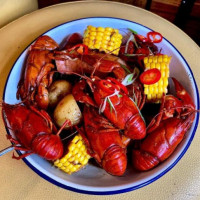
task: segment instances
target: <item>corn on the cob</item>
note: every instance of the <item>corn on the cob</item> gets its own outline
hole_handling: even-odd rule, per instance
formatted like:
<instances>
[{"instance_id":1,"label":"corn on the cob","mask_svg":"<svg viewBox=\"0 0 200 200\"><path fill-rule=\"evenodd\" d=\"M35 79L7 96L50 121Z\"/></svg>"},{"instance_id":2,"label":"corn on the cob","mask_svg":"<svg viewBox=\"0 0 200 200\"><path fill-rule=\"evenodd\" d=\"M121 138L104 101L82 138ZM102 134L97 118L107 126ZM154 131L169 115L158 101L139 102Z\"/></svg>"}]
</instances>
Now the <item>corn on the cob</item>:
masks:
<instances>
[{"instance_id":1,"label":"corn on the cob","mask_svg":"<svg viewBox=\"0 0 200 200\"><path fill-rule=\"evenodd\" d=\"M151 69L155 68L159 69L161 73L161 77L159 81L156 83L149 85L145 85L144 83L144 92L147 96L147 100L150 101L156 102L160 102L164 92L165 95L168 91L167 91L169 72L169 65L171 58L170 56L166 55L159 55L157 56L153 56L145 57L144 60L145 69Z\"/></svg>"},{"instance_id":2,"label":"corn on the cob","mask_svg":"<svg viewBox=\"0 0 200 200\"><path fill-rule=\"evenodd\" d=\"M80 133L73 138L68 147L68 149L67 154L60 159L56 160L54 163L54 165L65 172L69 174L71 174L78 171L87 164L90 158L90 156L87 152L87 150Z\"/></svg>"},{"instance_id":3,"label":"corn on the cob","mask_svg":"<svg viewBox=\"0 0 200 200\"><path fill-rule=\"evenodd\" d=\"M91 49L98 49L99 51L103 51L107 53L111 53L117 55L118 55L121 43L122 43L122 35L120 34L118 29L116 29L109 27L104 28L102 27L96 27L89 25L85 31L84 34L83 39L83 43L89 47Z\"/></svg>"}]
</instances>

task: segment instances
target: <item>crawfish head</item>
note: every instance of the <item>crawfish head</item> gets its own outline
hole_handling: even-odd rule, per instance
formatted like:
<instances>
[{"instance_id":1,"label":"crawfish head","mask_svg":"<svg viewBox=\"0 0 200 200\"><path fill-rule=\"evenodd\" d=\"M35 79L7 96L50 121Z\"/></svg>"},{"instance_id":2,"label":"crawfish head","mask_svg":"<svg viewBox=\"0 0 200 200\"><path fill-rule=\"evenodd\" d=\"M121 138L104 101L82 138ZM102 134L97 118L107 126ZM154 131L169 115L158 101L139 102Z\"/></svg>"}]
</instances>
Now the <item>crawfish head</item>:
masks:
<instances>
[{"instance_id":1,"label":"crawfish head","mask_svg":"<svg viewBox=\"0 0 200 200\"><path fill-rule=\"evenodd\" d=\"M44 116L41 112L33 108L25 106L20 104L13 105L2 103L2 110L4 117L4 121L5 125L11 129L18 141L10 139L16 144L21 144L21 149L28 152L35 153L44 158L48 160L53 160L57 159L61 157L63 153L63 145L58 135L53 135L49 124L49 119ZM25 154L18 158L22 158L26 156ZM19 147L15 148L19 150Z\"/></svg>"},{"instance_id":2,"label":"crawfish head","mask_svg":"<svg viewBox=\"0 0 200 200\"><path fill-rule=\"evenodd\" d=\"M31 47L31 49L46 50L56 50L54 49L58 48L59 45L50 37L46 35L42 35L44 36L39 37L36 41Z\"/></svg>"},{"instance_id":3,"label":"crawfish head","mask_svg":"<svg viewBox=\"0 0 200 200\"><path fill-rule=\"evenodd\" d=\"M46 35L39 37L36 41L31 47L25 64L24 67L21 79L18 85L17 98L21 98L25 103L25 99L28 105L31 101L34 105L36 103L40 108L45 109L47 108L48 104L48 92L47 87L51 84L53 75L51 70L55 67L52 63L52 50L57 49L58 45L53 39Z\"/></svg>"},{"instance_id":4,"label":"crawfish head","mask_svg":"<svg viewBox=\"0 0 200 200\"><path fill-rule=\"evenodd\" d=\"M174 78L172 78L172 79L174 83L176 93L176 97L172 95L167 95L163 97L162 101L158 115L154 117L154 118L149 125L147 129L148 129L147 132L149 133L153 131L156 127L158 127L161 121L170 118L174 118L176 117L181 118L183 119L188 117L191 113L195 111L195 106L193 101L191 97L182 85Z\"/></svg>"}]
</instances>

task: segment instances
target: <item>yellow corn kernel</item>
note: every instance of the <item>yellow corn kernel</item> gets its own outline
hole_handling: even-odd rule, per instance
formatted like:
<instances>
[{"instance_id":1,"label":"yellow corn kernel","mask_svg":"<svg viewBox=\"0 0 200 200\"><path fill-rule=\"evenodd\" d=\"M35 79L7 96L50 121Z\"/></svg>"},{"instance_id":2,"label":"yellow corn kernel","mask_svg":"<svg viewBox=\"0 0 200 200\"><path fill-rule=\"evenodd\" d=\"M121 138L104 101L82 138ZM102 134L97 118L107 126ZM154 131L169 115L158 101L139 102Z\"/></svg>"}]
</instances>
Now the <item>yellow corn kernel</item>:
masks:
<instances>
[{"instance_id":1,"label":"yellow corn kernel","mask_svg":"<svg viewBox=\"0 0 200 200\"><path fill-rule=\"evenodd\" d=\"M117 49L111 52L114 54L117 55L118 54L118 50Z\"/></svg>"},{"instance_id":2,"label":"yellow corn kernel","mask_svg":"<svg viewBox=\"0 0 200 200\"><path fill-rule=\"evenodd\" d=\"M145 68L148 69L150 69L150 65L151 66L149 62L145 64Z\"/></svg>"},{"instance_id":3,"label":"yellow corn kernel","mask_svg":"<svg viewBox=\"0 0 200 200\"><path fill-rule=\"evenodd\" d=\"M166 55L161 55L157 56L153 56L145 57L143 61L144 61L145 69L151 69L156 68L160 70L161 74L161 78L157 83L150 85L144 85L144 93L146 94L148 102L149 101L151 101L159 103L161 100L162 96L168 92L167 88L168 84L169 70L169 65L171 58L170 56Z\"/></svg>"},{"instance_id":4,"label":"yellow corn kernel","mask_svg":"<svg viewBox=\"0 0 200 200\"><path fill-rule=\"evenodd\" d=\"M66 167L70 165L70 162L66 161L64 164L65 168Z\"/></svg>"},{"instance_id":5,"label":"yellow corn kernel","mask_svg":"<svg viewBox=\"0 0 200 200\"><path fill-rule=\"evenodd\" d=\"M85 145L84 145L80 147L80 151L84 151L82 152L86 151L86 149Z\"/></svg>"},{"instance_id":6,"label":"yellow corn kernel","mask_svg":"<svg viewBox=\"0 0 200 200\"><path fill-rule=\"evenodd\" d=\"M160 71L161 67L161 66L159 62L155 64L155 68L159 69Z\"/></svg>"},{"instance_id":7,"label":"yellow corn kernel","mask_svg":"<svg viewBox=\"0 0 200 200\"><path fill-rule=\"evenodd\" d=\"M158 62L161 63L162 63L162 59L163 57L164 56L160 55L158 57Z\"/></svg>"},{"instance_id":8,"label":"yellow corn kernel","mask_svg":"<svg viewBox=\"0 0 200 200\"><path fill-rule=\"evenodd\" d=\"M151 94L147 94L147 99L150 100L152 96Z\"/></svg>"},{"instance_id":9,"label":"yellow corn kernel","mask_svg":"<svg viewBox=\"0 0 200 200\"><path fill-rule=\"evenodd\" d=\"M93 49L94 49L94 45L88 44L88 48Z\"/></svg>"},{"instance_id":10,"label":"yellow corn kernel","mask_svg":"<svg viewBox=\"0 0 200 200\"><path fill-rule=\"evenodd\" d=\"M153 60L153 56L149 56L148 62L151 63Z\"/></svg>"},{"instance_id":11,"label":"yellow corn kernel","mask_svg":"<svg viewBox=\"0 0 200 200\"><path fill-rule=\"evenodd\" d=\"M114 46L115 48L119 48L121 46L121 42L117 41L116 42Z\"/></svg>"},{"instance_id":12,"label":"yellow corn kernel","mask_svg":"<svg viewBox=\"0 0 200 200\"><path fill-rule=\"evenodd\" d=\"M154 84L153 84L156 89L158 86L158 82Z\"/></svg>"},{"instance_id":13,"label":"yellow corn kernel","mask_svg":"<svg viewBox=\"0 0 200 200\"><path fill-rule=\"evenodd\" d=\"M119 32L119 30L108 27L105 28L101 27L94 27L90 25L89 25L85 31L84 30L83 43L85 44L91 49L98 49L99 51L103 51L107 53L111 53L115 55L118 55L122 41L122 36ZM98 44L97 42L98 40Z\"/></svg>"},{"instance_id":14,"label":"yellow corn kernel","mask_svg":"<svg viewBox=\"0 0 200 200\"><path fill-rule=\"evenodd\" d=\"M104 34L108 36L112 35L111 34L111 32L107 31L105 31Z\"/></svg>"},{"instance_id":15,"label":"yellow corn kernel","mask_svg":"<svg viewBox=\"0 0 200 200\"><path fill-rule=\"evenodd\" d=\"M91 37L92 36L96 36L97 33L94 31L92 32L90 32Z\"/></svg>"},{"instance_id":16,"label":"yellow corn kernel","mask_svg":"<svg viewBox=\"0 0 200 200\"><path fill-rule=\"evenodd\" d=\"M158 87L158 92L161 93L163 93L163 87L161 86Z\"/></svg>"},{"instance_id":17,"label":"yellow corn kernel","mask_svg":"<svg viewBox=\"0 0 200 200\"><path fill-rule=\"evenodd\" d=\"M69 169L67 168L63 171L69 174Z\"/></svg>"},{"instance_id":18,"label":"yellow corn kernel","mask_svg":"<svg viewBox=\"0 0 200 200\"><path fill-rule=\"evenodd\" d=\"M149 94L153 94L154 90L153 86L149 86Z\"/></svg>"},{"instance_id":19,"label":"yellow corn kernel","mask_svg":"<svg viewBox=\"0 0 200 200\"><path fill-rule=\"evenodd\" d=\"M72 152L69 152L66 156L67 159L71 157L72 156Z\"/></svg>"},{"instance_id":20,"label":"yellow corn kernel","mask_svg":"<svg viewBox=\"0 0 200 200\"><path fill-rule=\"evenodd\" d=\"M160 63L160 65L161 71L163 69L164 71L167 66L167 63L165 62L164 62Z\"/></svg>"},{"instance_id":21,"label":"yellow corn kernel","mask_svg":"<svg viewBox=\"0 0 200 200\"><path fill-rule=\"evenodd\" d=\"M153 69L155 68L155 63L153 62L151 63L150 64L150 68Z\"/></svg>"},{"instance_id":22,"label":"yellow corn kernel","mask_svg":"<svg viewBox=\"0 0 200 200\"><path fill-rule=\"evenodd\" d=\"M83 165L87 164L88 160L86 157L82 162Z\"/></svg>"},{"instance_id":23,"label":"yellow corn kernel","mask_svg":"<svg viewBox=\"0 0 200 200\"><path fill-rule=\"evenodd\" d=\"M79 158L79 162L82 162L84 160L84 156L82 156Z\"/></svg>"},{"instance_id":24,"label":"yellow corn kernel","mask_svg":"<svg viewBox=\"0 0 200 200\"><path fill-rule=\"evenodd\" d=\"M168 79L165 77L164 76L163 83L166 88L168 85Z\"/></svg>"},{"instance_id":25,"label":"yellow corn kernel","mask_svg":"<svg viewBox=\"0 0 200 200\"><path fill-rule=\"evenodd\" d=\"M91 41L95 40L95 36L90 36L90 41Z\"/></svg>"},{"instance_id":26,"label":"yellow corn kernel","mask_svg":"<svg viewBox=\"0 0 200 200\"><path fill-rule=\"evenodd\" d=\"M110 39L111 38L107 35L105 35L101 38L104 40L105 40L109 41Z\"/></svg>"},{"instance_id":27,"label":"yellow corn kernel","mask_svg":"<svg viewBox=\"0 0 200 200\"><path fill-rule=\"evenodd\" d=\"M73 162L75 159L74 155L72 158L71 156L68 160L69 162Z\"/></svg>"},{"instance_id":28,"label":"yellow corn kernel","mask_svg":"<svg viewBox=\"0 0 200 200\"><path fill-rule=\"evenodd\" d=\"M161 77L164 78L166 77L165 70L162 69L161 72Z\"/></svg>"},{"instance_id":29,"label":"yellow corn kernel","mask_svg":"<svg viewBox=\"0 0 200 200\"><path fill-rule=\"evenodd\" d=\"M114 42L110 41L108 43L109 46L114 46Z\"/></svg>"},{"instance_id":30,"label":"yellow corn kernel","mask_svg":"<svg viewBox=\"0 0 200 200\"><path fill-rule=\"evenodd\" d=\"M61 163L65 163L67 160L65 157L60 160Z\"/></svg>"},{"instance_id":31,"label":"yellow corn kernel","mask_svg":"<svg viewBox=\"0 0 200 200\"><path fill-rule=\"evenodd\" d=\"M101 41L103 45L107 45L109 41L105 40L103 40ZM107 49L107 46L106 47Z\"/></svg>"},{"instance_id":32,"label":"yellow corn kernel","mask_svg":"<svg viewBox=\"0 0 200 200\"><path fill-rule=\"evenodd\" d=\"M103 37L102 36L105 34L102 32L97 32L97 36Z\"/></svg>"},{"instance_id":33,"label":"yellow corn kernel","mask_svg":"<svg viewBox=\"0 0 200 200\"><path fill-rule=\"evenodd\" d=\"M147 64L148 62L148 57L145 57L143 61L144 61L144 64Z\"/></svg>"},{"instance_id":34,"label":"yellow corn kernel","mask_svg":"<svg viewBox=\"0 0 200 200\"><path fill-rule=\"evenodd\" d=\"M108 51L112 51L113 49L113 47L112 46L108 46L107 49Z\"/></svg>"},{"instance_id":35,"label":"yellow corn kernel","mask_svg":"<svg viewBox=\"0 0 200 200\"><path fill-rule=\"evenodd\" d=\"M62 163L58 163L56 166L60 168L62 167Z\"/></svg>"},{"instance_id":36,"label":"yellow corn kernel","mask_svg":"<svg viewBox=\"0 0 200 200\"><path fill-rule=\"evenodd\" d=\"M87 36L85 39L84 37L84 42L89 42L89 38Z\"/></svg>"},{"instance_id":37,"label":"yellow corn kernel","mask_svg":"<svg viewBox=\"0 0 200 200\"><path fill-rule=\"evenodd\" d=\"M156 97L156 94L154 92L151 97L153 99L157 98Z\"/></svg>"},{"instance_id":38,"label":"yellow corn kernel","mask_svg":"<svg viewBox=\"0 0 200 200\"><path fill-rule=\"evenodd\" d=\"M89 24L88 29L91 31L96 31L96 28L90 25Z\"/></svg>"},{"instance_id":39,"label":"yellow corn kernel","mask_svg":"<svg viewBox=\"0 0 200 200\"><path fill-rule=\"evenodd\" d=\"M96 43L98 41L100 41L102 40L102 36L98 35L97 35L95 39L96 39ZM84 41L83 40L83 42L84 42Z\"/></svg>"},{"instance_id":40,"label":"yellow corn kernel","mask_svg":"<svg viewBox=\"0 0 200 200\"><path fill-rule=\"evenodd\" d=\"M60 169L69 174L71 174L78 171L86 165L87 165L88 162L90 158L90 156L87 152L87 149L85 145L81 136L81 135L78 134L73 138L68 147L68 151L67 152L62 158L57 160L54 162L54 166L58 167Z\"/></svg>"},{"instance_id":41,"label":"yellow corn kernel","mask_svg":"<svg viewBox=\"0 0 200 200\"><path fill-rule=\"evenodd\" d=\"M97 27L97 32L104 32L105 30L105 28L101 27Z\"/></svg>"},{"instance_id":42,"label":"yellow corn kernel","mask_svg":"<svg viewBox=\"0 0 200 200\"><path fill-rule=\"evenodd\" d=\"M110 41L112 42L116 42L116 38L115 37L111 37Z\"/></svg>"},{"instance_id":43,"label":"yellow corn kernel","mask_svg":"<svg viewBox=\"0 0 200 200\"><path fill-rule=\"evenodd\" d=\"M71 143L69 146L69 150L72 151L73 151L75 147L74 143Z\"/></svg>"},{"instance_id":44,"label":"yellow corn kernel","mask_svg":"<svg viewBox=\"0 0 200 200\"><path fill-rule=\"evenodd\" d=\"M152 59L154 63L157 63L158 57L156 56L155 55Z\"/></svg>"},{"instance_id":45,"label":"yellow corn kernel","mask_svg":"<svg viewBox=\"0 0 200 200\"><path fill-rule=\"evenodd\" d=\"M163 93L159 93L157 96L158 99L161 99L163 95Z\"/></svg>"},{"instance_id":46,"label":"yellow corn kernel","mask_svg":"<svg viewBox=\"0 0 200 200\"><path fill-rule=\"evenodd\" d=\"M54 163L56 165L58 165L60 161L58 158Z\"/></svg>"},{"instance_id":47,"label":"yellow corn kernel","mask_svg":"<svg viewBox=\"0 0 200 200\"><path fill-rule=\"evenodd\" d=\"M110 32L113 31L113 28L109 27L106 27L105 30Z\"/></svg>"},{"instance_id":48,"label":"yellow corn kernel","mask_svg":"<svg viewBox=\"0 0 200 200\"><path fill-rule=\"evenodd\" d=\"M95 42L94 47L95 49L99 49L100 48L100 44L96 43Z\"/></svg>"},{"instance_id":49,"label":"yellow corn kernel","mask_svg":"<svg viewBox=\"0 0 200 200\"><path fill-rule=\"evenodd\" d=\"M145 85L144 89L144 93L147 94L149 93L149 90L148 85Z\"/></svg>"},{"instance_id":50,"label":"yellow corn kernel","mask_svg":"<svg viewBox=\"0 0 200 200\"><path fill-rule=\"evenodd\" d=\"M158 94L159 92L158 87L154 87L154 94Z\"/></svg>"}]
</instances>

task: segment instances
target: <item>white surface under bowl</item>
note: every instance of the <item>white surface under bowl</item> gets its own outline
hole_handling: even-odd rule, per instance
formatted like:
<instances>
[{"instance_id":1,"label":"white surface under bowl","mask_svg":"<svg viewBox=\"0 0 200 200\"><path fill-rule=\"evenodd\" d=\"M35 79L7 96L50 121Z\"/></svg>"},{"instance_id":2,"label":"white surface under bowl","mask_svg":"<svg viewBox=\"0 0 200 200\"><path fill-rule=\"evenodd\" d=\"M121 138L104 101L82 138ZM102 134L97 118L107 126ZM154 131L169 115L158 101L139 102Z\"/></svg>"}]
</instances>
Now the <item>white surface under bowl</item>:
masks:
<instances>
[{"instance_id":1,"label":"white surface under bowl","mask_svg":"<svg viewBox=\"0 0 200 200\"><path fill-rule=\"evenodd\" d=\"M172 155L164 162L155 168L147 172L136 172L129 166L124 176L120 177L112 176L106 173L105 171L98 167L93 165L89 165L84 169L79 172L72 175L68 175L52 166L52 164L36 155L29 156L23 159L25 163L39 175L50 182L63 188L82 193L103 195L110 194L114 194L126 192L134 190L149 184L158 179L169 171L173 167L174 167L186 152L193 138L198 124L199 114L196 114L196 117L192 126L185 136L185 138ZM44 33L44 35L48 35L53 38L59 45L61 42L68 34L76 32L83 34L83 31L86 29L87 25L110 27L121 29L130 28L142 35L146 35L147 32L152 30L140 24L130 21L114 18L109 18L97 17L95 18L86 18L73 21L62 24ZM199 96L197 86L190 68L184 58L172 44L164 38L161 43L156 46L162 47L162 53L172 56L170 67L170 76L175 78L182 83L184 87L188 90L193 99L197 109L199 108ZM28 46L19 57L13 66L8 77L4 92L4 101L11 104L19 102L16 98L17 86L20 78L20 74L27 54Z\"/></svg>"}]
</instances>

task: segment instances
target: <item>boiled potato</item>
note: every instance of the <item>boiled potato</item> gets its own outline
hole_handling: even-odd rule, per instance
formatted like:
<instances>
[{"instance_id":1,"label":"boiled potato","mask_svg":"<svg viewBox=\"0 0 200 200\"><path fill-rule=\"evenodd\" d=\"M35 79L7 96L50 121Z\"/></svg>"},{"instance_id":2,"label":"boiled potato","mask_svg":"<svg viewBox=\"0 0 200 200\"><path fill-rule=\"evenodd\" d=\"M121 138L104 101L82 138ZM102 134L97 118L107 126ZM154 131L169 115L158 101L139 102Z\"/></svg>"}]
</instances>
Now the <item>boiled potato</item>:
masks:
<instances>
[{"instance_id":1,"label":"boiled potato","mask_svg":"<svg viewBox=\"0 0 200 200\"><path fill-rule=\"evenodd\" d=\"M72 84L65 80L59 80L54 82L53 82L49 89L49 106L51 107L55 107L62 98L68 94L70 94L72 90Z\"/></svg>"},{"instance_id":2,"label":"boiled potato","mask_svg":"<svg viewBox=\"0 0 200 200\"><path fill-rule=\"evenodd\" d=\"M82 117L81 111L80 110L72 94L69 94L63 98L57 105L54 111L54 120L60 128L67 119L71 121L71 126L78 124L80 121ZM69 128L70 126L68 125L66 125L65 129Z\"/></svg>"}]
</instances>

